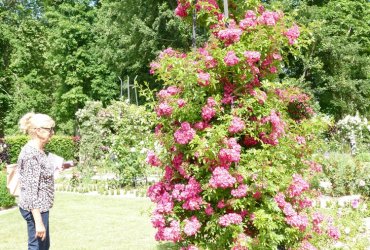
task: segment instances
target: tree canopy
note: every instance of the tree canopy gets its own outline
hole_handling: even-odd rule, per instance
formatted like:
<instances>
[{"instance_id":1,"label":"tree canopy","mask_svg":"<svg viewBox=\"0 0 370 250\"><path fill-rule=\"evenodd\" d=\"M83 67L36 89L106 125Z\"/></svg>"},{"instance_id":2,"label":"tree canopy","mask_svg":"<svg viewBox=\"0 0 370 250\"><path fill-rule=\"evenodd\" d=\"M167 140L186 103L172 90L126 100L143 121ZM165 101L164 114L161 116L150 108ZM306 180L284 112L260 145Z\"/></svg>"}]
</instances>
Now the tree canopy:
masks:
<instances>
[{"instance_id":1,"label":"tree canopy","mask_svg":"<svg viewBox=\"0 0 370 250\"><path fill-rule=\"evenodd\" d=\"M175 15L176 2L171 0L137 1L102 0L98 1L85 0L31 1L17 0L15 1L1 1L0 9L0 135L14 133L19 119L23 114L31 110L49 114L56 119L60 131L71 134L75 132L75 112L84 106L87 101L101 101L105 106L120 97L120 79L133 78L137 77L138 83L151 82L150 88L159 88L163 83L155 80L149 73L149 65L157 56L160 51L168 47L185 51L192 46L192 26L181 21ZM291 83L304 87L312 93L323 111L339 119L347 114L353 114L357 111L369 118L370 102L369 63L370 33L369 25L370 15L370 3L365 0L329 0L325 1L303 0L271 0L260 2L274 8L279 8L290 15L295 15L296 22L309 28L302 35L309 37L312 42L302 48L301 56L291 55L286 62L288 69L279 76L291 79ZM197 45L201 46L207 35L201 24L204 20L198 20L197 31ZM235 14L239 10L235 7L241 1L229 0L229 9L231 14ZM247 8L253 1L243 1L243 8ZM224 1L218 1L221 7Z\"/></svg>"}]
</instances>

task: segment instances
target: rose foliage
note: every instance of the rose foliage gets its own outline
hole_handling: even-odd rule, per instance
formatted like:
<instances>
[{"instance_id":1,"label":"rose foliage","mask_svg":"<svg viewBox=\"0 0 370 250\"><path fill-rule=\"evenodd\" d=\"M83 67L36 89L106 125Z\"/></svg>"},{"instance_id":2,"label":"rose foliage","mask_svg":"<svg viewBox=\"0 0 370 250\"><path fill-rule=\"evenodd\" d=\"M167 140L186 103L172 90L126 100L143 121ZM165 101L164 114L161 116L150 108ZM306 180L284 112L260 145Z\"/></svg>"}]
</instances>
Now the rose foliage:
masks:
<instances>
[{"instance_id":1,"label":"rose foliage","mask_svg":"<svg viewBox=\"0 0 370 250\"><path fill-rule=\"evenodd\" d=\"M223 17L216 1L198 1L195 7L188 1L179 1L176 13L182 17L189 16L193 8L198 8L203 16L207 13L212 35L205 45L186 54L169 48L161 52L157 60L151 64L151 70L166 87L157 93L156 113L159 120L155 132L164 149L159 153L150 150L146 161L153 166L164 170L163 178L149 188L147 194L156 205L152 218L152 224L157 230L156 241L173 241L183 249L315 249L316 238L338 239L340 235L332 220L313 210L313 203L316 193L309 185L316 172L321 172L321 166L310 158L319 142L318 131L326 127L310 107L310 97L297 89L278 82L277 75L282 68L284 56L291 50L299 49L300 28L280 11L270 11L258 6L228 20Z\"/></svg>"}]
</instances>

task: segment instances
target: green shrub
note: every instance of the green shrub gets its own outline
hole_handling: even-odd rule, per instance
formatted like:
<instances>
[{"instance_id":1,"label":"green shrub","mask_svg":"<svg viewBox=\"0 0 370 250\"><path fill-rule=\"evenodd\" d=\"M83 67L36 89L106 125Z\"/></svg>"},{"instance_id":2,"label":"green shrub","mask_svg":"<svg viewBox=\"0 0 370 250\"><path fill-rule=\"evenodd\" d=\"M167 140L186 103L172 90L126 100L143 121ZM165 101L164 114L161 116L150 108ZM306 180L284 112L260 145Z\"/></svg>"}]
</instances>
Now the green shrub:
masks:
<instances>
[{"instance_id":1,"label":"green shrub","mask_svg":"<svg viewBox=\"0 0 370 250\"><path fill-rule=\"evenodd\" d=\"M85 107L79 110L76 114L79 124L81 137L80 148L80 160L84 171L88 173L88 169L92 170L91 166L97 166L97 171L102 171L114 172L120 177L120 181L119 185L136 185L136 180L142 178L148 174L148 167L145 163L146 154L143 148L152 147L154 139L152 133L154 115L146 110L144 106L133 105L122 101L116 101L104 108L101 102L87 102Z\"/></svg>"},{"instance_id":2,"label":"green shrub","mask_svg":"<svg viewBox=\"0 0 370 250\"><path fill-rule=\"evenodd\" d=\"M63 136L55 135L57 136L53 136L49 143L46 146L46 151L48 151L56 154L62 157L67 160L75 159L76 153L78 151L78 147L71 136Z\"/></svg>"},{"instance_id":3,"label":"green shrub","mask_svg":"<svg viewBox=\"0 0 370 250\"><path fill-rule=\"evenodd\" d=\"M332 195L336 196L353 194L357 194L370 195L370 184L369 167L361 161L359 161L357 157L353 157L349 154L339 153L335 153L326 154L326 160L323 166L323 168L325 175L332 184L331 193Z\"/></svg>"},{"instance_id":4,"label":"green shrub","mask_svg":"<svg viewBox=\"0 0 370 250\"><path fill-rule=\"evenodd\" d=\"M0 171L0 207L4 207L6 208L15 205L15 197L9 194L9 193L6 187L6 175L5 173Z\"/></svg>"},{"instance_id":5,"label":"green shrub","mask_svg":"<svg viewBox=\"0 0 370 250\"><path fill-rule=\"evenodd\" d=\"M341 235L339 240L343 247L333 247L333 241L329 241L320 239L319 241L315 242L315 245L320 246L319 250L320 249L368 249L369 243L369 238L365 237L366 229L363 220L366 216L367 211L368 211L367 207L366 200L360 200L359 206L357 208L353 208L350 203L340 207L334 199L333 202L329 204L328 202L326 208L320 208L319 212L333 219L338 227L341 233Z\"/></svg>"},{"instance_id":6,"label":"green shrub","mask_svg":"<svg viewBox=\"0 0 370 250\"><path fill-rule=\"evenodd\" d=\"M8 151L10 159L10 163L16 163L18 158L18 156L22 148L27 142L29 139L29 137L25 135L17 135L13 136L9 136L5 138L5 141L8 146Z\"/></svg>"},{"instance_id":7,"label":"green shrub","mask_svg":"<svg viewBox=\"0 0 370 250\"><path fill-rule=\"evenodd\" d=\"M69 136L56 135L51 138L50 142L46 146L46 151L51 152L60 156L67 160L74 159L77 151L78 153L78 145L74 142L73 137ZM13 136L9 136L5 138L5 141L8 146L8 151L11 163L17 162L18 156L22 148L27 142L29 139L29 137L25 135L17 135Z\"/></svg>"},{"instance_id":8,"label":"green shrub","mask_svg":"<svg viewBox=\"0 0 370 250\"><path fill-rule=\"evenodd\" d=\"M362 152L364 153L360 153L356 155L356 160L363 162L370 162L370 153Z\"/></svg>"}]
</instances>

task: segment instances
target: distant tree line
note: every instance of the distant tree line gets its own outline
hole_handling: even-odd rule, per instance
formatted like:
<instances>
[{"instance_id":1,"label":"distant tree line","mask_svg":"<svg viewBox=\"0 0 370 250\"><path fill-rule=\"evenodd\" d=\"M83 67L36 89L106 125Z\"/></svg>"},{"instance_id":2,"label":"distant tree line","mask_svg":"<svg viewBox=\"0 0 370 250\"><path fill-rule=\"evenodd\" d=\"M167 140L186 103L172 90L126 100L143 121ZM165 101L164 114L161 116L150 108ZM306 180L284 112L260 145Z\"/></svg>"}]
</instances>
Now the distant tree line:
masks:
<instances>
[{"instance_id":1,"label":"distant tree line","mask_svg":"<svg viewBox=\"0 0 370 250\"><path fill-rule=\"evenodd\" d=\"M170 47L181 50L189 50L192 44L191 33L192 28L173 15L177 4L175 0L54 0L2 0L0 5L0 136L15 133L17 122L21 115L31 110L49 114L56 119L59 131L69 134L75 133L75 114L78 109L83 108L87 101L95 100L107 105L120 97L121 81L129 77L133 79L136 75L139 84L149 82L151 88L160 88L161 82L155 81L149 73L149 64L163 48ZM286 62L286 71L280 77L302 87L313 94L323 112L333 115L337 119L357 111L368 117L370 112L370 84L369 80L370 64L370 3L366 0L328 0L324 1L304 0L272 0L263 2L267 5L272 5L295 17L297 23L306 26L305 35L311 37L311 43L306 46L301 56L292 55ZM201 44L208 35L199 24L197 28L197 43ZM229 0L230 9L239 0ZM221 7L224 1L218 1Z\"/></svg>"}]
</instances>

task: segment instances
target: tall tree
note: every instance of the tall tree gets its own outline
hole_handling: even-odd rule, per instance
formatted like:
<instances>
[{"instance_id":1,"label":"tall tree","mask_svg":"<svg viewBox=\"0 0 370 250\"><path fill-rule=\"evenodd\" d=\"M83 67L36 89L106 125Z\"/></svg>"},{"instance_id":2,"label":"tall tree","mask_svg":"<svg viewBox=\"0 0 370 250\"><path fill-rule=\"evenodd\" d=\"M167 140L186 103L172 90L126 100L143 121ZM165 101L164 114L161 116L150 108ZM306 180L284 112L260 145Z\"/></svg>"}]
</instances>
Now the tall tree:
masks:
<instances>
[{"instance_id":1,"label":"tall tree","mask_svg":"<svg viewBox=\"0 0 370 250\"><path fill-rule=\"evenodd\" d=\"M48 65L52 74L50 79L54 86L54 90L53 97L55 101L52 110L62 130L71 133L74 127L73 120L76 111L84 106L85 102L92 99L99 100L106 102L118 96L118 82L114 77L99 60L93 49L96 38L93 28L96 17L96 8L91 1L78 1L64 2L60 4L47 6L45 14L45 19L47 22L47 37L49 44L49 48L46 54Z\"/></svg>"},{"instance_id":2,"label":"tall tree","mask_svg":"<svg viewBox=\"0 0 370 250\"><path fill-rule=\"evenodd\" d=\"M310 27L312 34L313 41L303 53L301 58L290 58L288 76L297 79L300 85L304 85L310 89L318 101L323 112L334 115L337 120L347 114L354 114L358 111L366 116L370 116L370 38L370 29L368 20L370 20L370 2L366 0L330 0L324 1L302 0L279 0L272 3L282 4L292 12L296 12L298 22Z\"/></svg>"},{"instance_id":3,"label":"tall tree","mask_svg":"<svg viewBox=\"0 0 370 250\"><path fill-rule=\"evenodd\" d=\"M1 131L4 132L4 127L12 129L17 122L21 115L28 111L33 110L37 111L50 109L51 105L50 91L50 87L47 81L48 72L45 68L45 58L43 57L46 47L46 43L44 37L44 28L35 9L35 3L30 3L26 4L21 1L8 1L0 6L1 12L1 31L2 36L1 43L1 50L2 62L0 75L1 93L6 95L5 99L0 97L3 101L2 102L0 122L2 125Z\"/></svg>"},{"instance_id":4,"label":"tall tree","mask_svg":"<svg viewBox=\"0 0 370 250\"><path fill-rule=\"evenodd\" d=\"M101 6L98 12L98 21L96 25L96 29L99 36L97 42L97 49L102 61L106 62L110 70L115 73L117 77L121 77L138 75L140 81L146 80L150 77L149 72L149 64L156 56L159 51L166 47L181 48L189 48L191 45L191 28L183 23L175 16L173 12L176 7L176 2L171 0L155 0L151 1L137 0L129 0L125 1L115 0L106 0L100 2Z\"/></svg>"}]
</instances>

